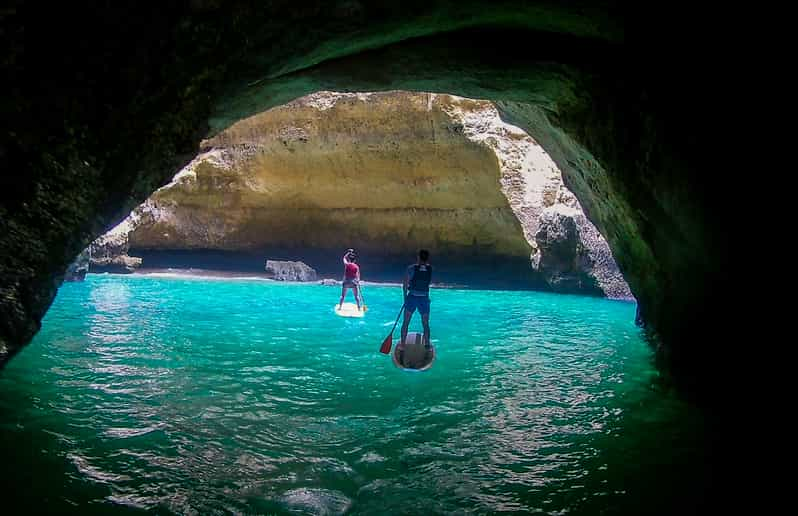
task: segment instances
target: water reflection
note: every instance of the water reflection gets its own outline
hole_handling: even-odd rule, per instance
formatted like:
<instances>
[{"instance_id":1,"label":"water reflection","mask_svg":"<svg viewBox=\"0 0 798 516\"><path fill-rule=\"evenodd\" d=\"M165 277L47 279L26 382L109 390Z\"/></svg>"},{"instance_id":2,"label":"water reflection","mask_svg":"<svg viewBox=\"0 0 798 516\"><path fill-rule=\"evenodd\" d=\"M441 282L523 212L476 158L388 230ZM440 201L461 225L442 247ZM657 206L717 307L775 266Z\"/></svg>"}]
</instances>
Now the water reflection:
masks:
<instances>
[{"instance_id":1,"label":"water reflection","mask_svg":"<svg viewBox=\"0 0 798 516\"><path fill-rule=\"evenodd\" d=\"M570 511L592 513L603 507L618 507L631 495L645 497L646 480L660 479L643 466L653 459L690 461L692 425L683 404L649 387L654 377L650 353L632 323L635 308L592 299L524 293L436 292L432 337L440 354L430 373L405 373L375 351L396 314L395 289L370 288L368 318L353 323L330 315L329 289L317 286L288 287L257 282L215 282L96 277L62 291L36 341L0 377L0 390L18 402L3 404L1 427L5 444L47 435L36 447L64 460L60 471L71 483L52 482L52 495L113 511L121 505L163 512L357 514ZM652 429L668 428L686 456L673 458Z\"/></svg>"}]
</instances>

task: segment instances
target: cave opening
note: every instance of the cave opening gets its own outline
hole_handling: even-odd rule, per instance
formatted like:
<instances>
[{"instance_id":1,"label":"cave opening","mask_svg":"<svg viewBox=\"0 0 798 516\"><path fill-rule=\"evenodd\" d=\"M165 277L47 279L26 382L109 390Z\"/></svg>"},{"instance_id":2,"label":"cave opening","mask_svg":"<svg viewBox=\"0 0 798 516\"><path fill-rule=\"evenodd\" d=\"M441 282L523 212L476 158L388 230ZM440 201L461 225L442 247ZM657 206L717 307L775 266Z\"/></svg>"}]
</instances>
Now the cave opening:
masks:
<instances>
[{"instance_id":1,"label":"cave opening","mask_svg":"<svg viewBox=\"0 0 798 516\"><path fill-rule=\"evenodd\" d=\"M7 412L43 434L31 443L49 452L45 457L1 450L23 472L46 468L75 480L54 492L74 504L181 512L206 509L327 512L401 511L412 488L411 512L534 508L546 503L558 509L638 511L666 484L696 505L708 473L700 467L687 477L679 470L703 454L703 419L660 380L651 350L633 320L633 300L606 243L565 184L555 163L527 133L503 120L493 103L443 94L405 92L339 93L324 90L248 118L203 142L200 154L113 229L98 238L71 268L82 281L66 283L33 343L3 372L9 396L33 400ZM400 371L376 350L396 311L400 291L395 284L418 247L430 247L439 279L433 284L431 321L437 361L418 378ZM335 318L342 250L351 245L360 251L367 311L362 319ZM316 268L310 277L263 278L266 259L300 261ZM634 483L627 480L637 466L666 452L674 471L645 471ZM652 428L672 424L673 449L663 450ZM48 371L35 386L18 381L34 370ZM442 497L443 485L456 477L462 488ZM579 502L561 492L573 489L584 494ZM51 414L45 424L30 418L42 411ZM631 445L626 434L651 436ZM171 474L171 484L146 480ZM556 459L572 447L575 457ZM79 273L87 259L89 276ZM17 496L30 492L18 485Z\"/></svg>"},{"instance_id":2,"label":"cave opening","mask_svg":"<svg viewBox=\"0 0 798 516\"><path fill-rule=\"evenodd\" d=\"M120 224L94 242L73 268L85 273L89 253L92 272L151 272L182 270L263 274L265 261L302 261L316 272L306 278L292 277L282 279L340 279L340 254L344 248L357 247L365 280L397 282L418 248L430 248L436 256L437 284L487 288L530 289L634 300L605 240L586 216L574 194L564 185L560 170L539 144L521 129L504 121L493 103L443 94L394 91L378 93L317 92L242 120L202 143L202 152Z\"/></svg>"}]
</instances>

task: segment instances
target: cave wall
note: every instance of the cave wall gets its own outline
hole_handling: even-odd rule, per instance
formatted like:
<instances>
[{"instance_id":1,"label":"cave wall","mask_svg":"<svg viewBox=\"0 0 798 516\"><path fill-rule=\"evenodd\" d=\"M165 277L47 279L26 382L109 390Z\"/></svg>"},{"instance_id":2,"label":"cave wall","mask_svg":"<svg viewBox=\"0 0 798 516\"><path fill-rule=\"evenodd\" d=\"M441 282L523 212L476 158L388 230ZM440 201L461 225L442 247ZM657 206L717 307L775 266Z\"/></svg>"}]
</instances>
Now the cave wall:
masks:
<instances>
[{"instance_id":1,"label":"cave wall","mask_svg":"<svg viewBox=\"0 0 798 516\"><path fill-rule=\"evenodd\" d=\"M707 14L693 8L688 19L670 5L648 4L644 12L620 3L595 1L569 3L433 1L372 5L357 1L323 2L222 3L208 0L155 5L119 3L87 6L50 5L45 16L31 3L11 2L0 12L0 30L6 50L0 68L7 93L1 97L0 192L0 360L5 361L33 336L70 262L88 243L115 223L190 160L202 138L212 136L242 118L317 90L377 91L391 89L444 92L497 101L504 116L534 137L555 160L593 223L603 232L640 305L642 317L659 335L671 363L695 380L714 346L695 336L711 324L709 309L721 300L719 286L724 275L726 232L709 192L718 174L702 151L701 130L712 127L704 45L699 44ZM689 114L691 130L684 132L685 114Z\"/></svg>"}]
</instances>

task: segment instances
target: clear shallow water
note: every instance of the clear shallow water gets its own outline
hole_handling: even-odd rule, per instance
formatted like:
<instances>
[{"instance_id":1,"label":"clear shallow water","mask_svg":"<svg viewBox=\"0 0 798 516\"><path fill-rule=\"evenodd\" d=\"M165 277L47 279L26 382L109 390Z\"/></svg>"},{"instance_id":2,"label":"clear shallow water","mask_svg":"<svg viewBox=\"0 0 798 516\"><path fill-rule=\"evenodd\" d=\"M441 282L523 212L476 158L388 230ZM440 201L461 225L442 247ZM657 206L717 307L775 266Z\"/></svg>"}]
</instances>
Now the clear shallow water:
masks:
<instances>
[{"instance_id":1,"label":"clear shallow water","mask_svg":"<svg viewBox=\"0 0 798 516\"><path fill-rule=\"evenodd\" d=\"M161 513L215 513L398 514L527 512L593 514L689 511L701 498L706 479L702 416L659 384L651 350L633 324L634 304L590 298L525 292L437 290L432 294L432 338L439 352L435 366L426 373L402 372L377 351L398 311L402 293L397 287L366 287L367 316L363 319L341 319L331 312L340 291L335 287L278 284L260 281L104 276L63 285L35 340L0 373L0 451L5 461L4 499L80 514L151 510Z\"/></svg>"}]
</instances>

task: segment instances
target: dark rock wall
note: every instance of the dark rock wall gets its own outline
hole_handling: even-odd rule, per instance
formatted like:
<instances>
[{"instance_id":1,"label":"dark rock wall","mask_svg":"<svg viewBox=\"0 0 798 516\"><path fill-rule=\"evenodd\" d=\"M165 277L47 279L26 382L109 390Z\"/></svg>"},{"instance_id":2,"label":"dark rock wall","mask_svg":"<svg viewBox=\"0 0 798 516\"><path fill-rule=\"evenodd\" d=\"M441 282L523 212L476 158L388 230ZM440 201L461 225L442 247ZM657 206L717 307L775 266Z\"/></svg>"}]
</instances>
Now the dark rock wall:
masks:
<instances>
[{"instance_id":1,"label":"dark rock wall","mask_svg":"<svg viewBox=\"0 0 798 516\"><path fill-rule=\"evenodd\" d=\"M282 2L263 3L194 1L148 4L119 2L82 6L12 2L0 11L2 46L0 116L0 361L4 361L33 337L68 265L81 250L167 180L197 152L197 143L241 118L316 90L406 90L446 92L497 101L504 116L527 131L551 154L591 220L606 237L650 327L659 334L671 363L694 380L714 348L698 335L714 322L709 313L722 299L717 288L725 274L727 233L710 192L723 171L711 166L701 135L713 130L712 79L702 38L709 18L692 9L688 18L672 6L647 5L638 12L611 2L446 2L432 1L372 5L361 2Z\"/></svg>"}]
</instances>

